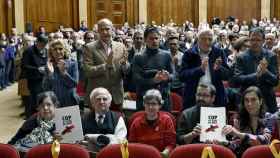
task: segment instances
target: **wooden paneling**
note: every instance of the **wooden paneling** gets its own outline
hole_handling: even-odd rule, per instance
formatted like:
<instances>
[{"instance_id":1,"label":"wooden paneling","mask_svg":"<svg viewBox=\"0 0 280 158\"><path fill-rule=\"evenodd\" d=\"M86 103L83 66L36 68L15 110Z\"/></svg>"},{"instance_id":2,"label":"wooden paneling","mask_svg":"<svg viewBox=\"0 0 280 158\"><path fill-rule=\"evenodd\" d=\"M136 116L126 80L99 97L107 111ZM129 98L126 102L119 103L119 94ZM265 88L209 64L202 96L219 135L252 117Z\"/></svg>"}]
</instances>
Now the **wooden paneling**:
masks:
<instances>
[{"instance_id":1,"label":"wooden paneling","mask_svg":"<svg viewBox=\"0 0 280 158\"><path fill-rule=\"evenodd\" d=\"M239 19L240 20L244 20L248 21L254 18L260 19L261 17L261 0L208 0L207 3L207 10L208 22L210 22L211 21L213 17L219 17L223 20L224 20L229 16L233 16Z\"/></svg>"},{"instance_id":2,"label":"wooden paneling","mask_svg":"<svg viewBox=\"0 0 280 158\"><path fill-rule=\"evenodd\" d=\"M8 0L0 0L0 33L5 32L3 33L9 34L12 27L14 27L14 1L12 0L10 0L10 3L8 3Z\"/></svg>"},{"instance_id":3,"label":"wooden paneling","mask_svg":"<svg viewBox=\"0 0 280 158\"><path fill-rule=\"evenodd\" d=\"M148 18L148 22L150 25L153 20L154 22L155 20L156 24L167 24L172 19L174 23L180 24L184 23L187 20L195 23L196 25L198 22L198 0L147 0Z\"/></svg>"},{"instance_id":4,"label":"wooden paneling","mask_svg":"<svg viewBox=\"0 0 280 158\"><path fill-rule=\"evenodd\" d=\"M99 20L103 18L107 18L111 20L114 24L114 25L118 27L123 26L124 22L129 21L133 26L138 19L137 8L136 9L136 10L133 8L138 6L138 3L135 2L139 0L89 0L87 1L88 7L88 23L89 27L93 27L97 22Z\"/></svg>"},{"instance_id":5,"label":"wooden paneling","mask_svg":"<svg viewBox=\"0 0 280 158\"><path fill-rule=\"evenodd\" d=\"M38 27L40 26L44 26L48 32L51 32L56 31L59 25L63 25L65 27L71 27L75 29L77 29L79 25L78 8L78 0L25 0L24 6L25 12L25 23L31 23L33 28L33 31L38 31Z\"/></svg>"},{"instance_id":6,"label":"wooden paneling","mask_svg":"<svg viewBox=\"0 0 280 158\"><path fill-rule=\"evenodd\" d=\"M278 19L280 18L280 1L278 0L271 0L271 16L272 18L275 17Z\"/></svg>"}]
</instances>

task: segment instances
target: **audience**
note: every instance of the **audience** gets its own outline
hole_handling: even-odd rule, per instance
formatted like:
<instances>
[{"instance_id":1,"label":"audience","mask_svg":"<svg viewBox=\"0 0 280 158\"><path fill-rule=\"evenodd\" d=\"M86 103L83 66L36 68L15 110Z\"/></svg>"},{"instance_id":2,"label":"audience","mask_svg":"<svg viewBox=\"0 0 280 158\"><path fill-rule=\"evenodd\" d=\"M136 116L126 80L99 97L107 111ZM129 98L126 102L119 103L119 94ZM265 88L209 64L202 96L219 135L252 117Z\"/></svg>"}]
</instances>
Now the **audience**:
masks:
<instances>
[{"instance_id":1,"label":"audience","mask_svg":"<svg viewBox=\"0 0 280 158\"><path fill-rule=\"evenodd\" d=\"M124 118L131 116L123 108L124 99L131 99L136 100L136 111L143 110L143 115L135 119L131 124L128 135L129 142L135 142L153 145L161 151L163 156L167 157L176 144L176 135L178 144L200 143L199 138L201 130L199 123L200 107L205 106L213 107L225 106L228 114L237 113L233 120L229 120L223 131L229 142L212 141L206 143L215 143L226 146L234 151L238 157L249 147L256 145L270 143L271 138L279 138L279 114L275 94L279 95L278 78L279 62L279 20L263 19L259 21L253 18L251 23L230 17L224 21L216 17L211 24L204 22L195 27L192 22L186 21L182 26L175 24L171 19L169 24L158 25L153 21L151 26L142 23L130 27L127 22L121 27L115 28L109 19L102 19L91 29L83 20L78 31L60 25L57 32L49 32L44 26L40 26L39 32L31 32L18 35L16 28L12 28L10 38L2 32L0 38L0 90L2 91L18 79L19 87L19 93L22 97L22 103L26 108L24 112L27 120L9 142L17 147L31 147L38 144L52 143L54 135L53 115L55 107L71 106L86 103L81 113L82 122L85 139L82 144L99 149L109 144L122 143L127 135L127 131ZM178 100L170 96L171 91L181 95L183 100L182 111L175 115ZM171 114L178 116L177 135L175 131L176 126ZM39 99L39 103L35 101L39 93ZM125 113L114 112L113 109ZM75 92L79 93L81 101ZM85 91L85 96L81 92Z\"/></svg>"}]
</instances>

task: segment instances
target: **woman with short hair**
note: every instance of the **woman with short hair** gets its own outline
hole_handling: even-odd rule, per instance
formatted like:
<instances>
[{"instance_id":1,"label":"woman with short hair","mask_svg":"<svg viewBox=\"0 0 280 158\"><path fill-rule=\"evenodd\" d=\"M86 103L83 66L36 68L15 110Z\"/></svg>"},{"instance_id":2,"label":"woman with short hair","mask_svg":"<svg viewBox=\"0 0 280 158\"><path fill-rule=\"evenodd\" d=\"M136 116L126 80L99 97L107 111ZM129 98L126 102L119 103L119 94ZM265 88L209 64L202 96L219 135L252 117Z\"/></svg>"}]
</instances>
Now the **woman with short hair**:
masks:
<instances>
[{"instance_id":1,"label":"woman with short hair","mask_svg":"<svg viewBox=\"0 0 280 158\"><path fill-rule=\"evenodd\" d=\"M163 103L163 100L160 92L156 89L152 89L147 91L143 98L144 104L144 115L141 115L135 118L131 125L129 129L129 136L128 140L131 142L141 143L151 145L155 147L160 151L166 156L169 155L170 151L175 147L176 143L176 138L175 125L172 119L174 119L166 112L160 112L160 109Z\"/></svg>"},{"instance_id":2,"label":"woman with short hair","mask_svg":"<svg viewBox=\"0 0 280 158\"><path fill-rule=\"evenodd\" d=\"M53 92L49 91L45 92L43 92L38 95L37 102L37 107L38 113L37 113L33 115L27 120L24 123L17 132L16 135L7 143L13 145L17 148L19 149L26 148L28 149L38 145L41 144L51 143L53 140L55 125L54 121L55 109L58 105L59 107L59 102L56 96Z\"/></svg>"}]
</instances>

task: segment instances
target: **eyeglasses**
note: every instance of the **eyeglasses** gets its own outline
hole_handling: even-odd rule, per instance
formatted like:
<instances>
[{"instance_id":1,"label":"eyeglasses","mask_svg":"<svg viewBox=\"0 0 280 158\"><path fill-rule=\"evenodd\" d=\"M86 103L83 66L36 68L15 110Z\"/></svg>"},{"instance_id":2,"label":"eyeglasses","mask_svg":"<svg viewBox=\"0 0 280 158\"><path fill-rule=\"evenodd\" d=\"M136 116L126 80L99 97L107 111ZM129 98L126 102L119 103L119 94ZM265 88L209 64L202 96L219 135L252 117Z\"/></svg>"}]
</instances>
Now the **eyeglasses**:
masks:
<instances>
[{"instance_id":1,"label":"eyeglasses","mask_svg":"<svg viewBox=\"0 0 280 158\"><path fill-rule=\"evenodd\" d=\"M145 105L150 106L155 106L160 105L156 102L144 102Z\"/></svg>"},{"instance_id":2,"label":"eyeglasses","mask_svg":"<svg viewBox=\"0 0 280 158\"><path fill-rule=\"evenodd\" d=\"M211 97L211 95L210 94L198 93L195 95L198 97Z\"/></svg>"}]
</instances>

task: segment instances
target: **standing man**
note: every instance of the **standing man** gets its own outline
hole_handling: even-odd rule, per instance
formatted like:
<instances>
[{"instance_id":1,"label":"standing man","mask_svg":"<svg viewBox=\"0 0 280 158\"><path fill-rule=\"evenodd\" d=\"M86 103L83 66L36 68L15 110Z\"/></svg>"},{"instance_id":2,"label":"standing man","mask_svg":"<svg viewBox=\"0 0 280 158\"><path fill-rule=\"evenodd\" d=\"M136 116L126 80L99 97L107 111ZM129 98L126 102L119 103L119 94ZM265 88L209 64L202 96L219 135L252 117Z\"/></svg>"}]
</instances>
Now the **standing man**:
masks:
<instances>
[{"instance_id":1,"label":"standing man","mask_svg":"<svg viewBox=\"0 0 280 158\"><path fill-rule=\"evenodd\" d=\"M257 86L261 91L264 97L264 100L266 104L268 112L273 113L277 111L277 107L276 98L273 88L277 86L279 77L278 71L277 60L276 54L273 54L270 50L262 48L265 38L264 31L260 28L253 28L250 32L250 37L249 35L250 43L250 48L245 52L240 54L236 59L236 65L234 71L234 78L235 82L241 86L241 91L242 91L251 86Z\"/></svg>"},{"instance_id":2,"label":"standing man","mask_svg":"<svg viewBox=\"0 0 280 158\"><path fill-rule=\"evenodd\" d=\"M43 85L42 85L44 74L46 73L47 57L47 51L46 46L48 42L48 40L47 36L43 35L39 35L37 39L36 44L30 47L24 51L23 55L22 64L23 70L26 74L27 81L28 85L28 88L30 92L30 103L31 104L26 107L26 114L27 118L31 116L32 114L36 112L37 106L36 102L37 98L37 95L42 92L43 92Z\"/></svg>"},{"instance_id":3,"label":"standing man","mask_svg":"<svg viewBox=\"0 0 280 158\"><path fill-rule=\"evenodd\" d=\"M112 103L113 109L117 109L120 110L122 106L124 94L123 83L123 75L127 70L129 65L127 61L127 52L125 46L121 43L113 41L112 40L113 26L112 22L108 19L101 19L98 23L98 29L99 39L96 41L89 44L85 46L84 61L84 68L85 76L87 79L86 93L87 101L90 93L94 88L99 87L103 87L107 89L112 95Z\"/></svg>"},{"instance_id":4,"label":"standing man","mask_svg":"<svg viewBox=\"0 0 280 158\"><path fill-rule=\"evenodd\" d=\"M228 79L230 71L226 63L226 59L222 50L214 46L213 42L214 36L213 31L208 29L203 29L198 34L198 40L196 45L195 45L184 54L182 61L182 68L180 72L180 77L181 81L185 83L184 90L184 109L191 107L195 105L195 97L197 86L201 83L214 85L217 91L216 96L215 105L220 106L225 106L227 100L224 87L222 81Z\"/></svg>"},{"instance_id":5,"label":"standing man","mask_svg":"<svg viewBox=\"0 0 280 158\"><path fill-rule=\"evenodd\" d=\"M157 89L160 91L164 101L162 109L166 111L171 111L170 98L170 81L172 81L173 73L172 64L172 59L170 53L163 50L159 49L160 39L160 35L159 30L155 27L147 27L144 33L144 40L146 44L146 47L141 54L137 54L134 58L132 69L134 81L136 85L137 103L137 110L144 110L142 97L148 89Z\"/></svg>"}]
</instances>

